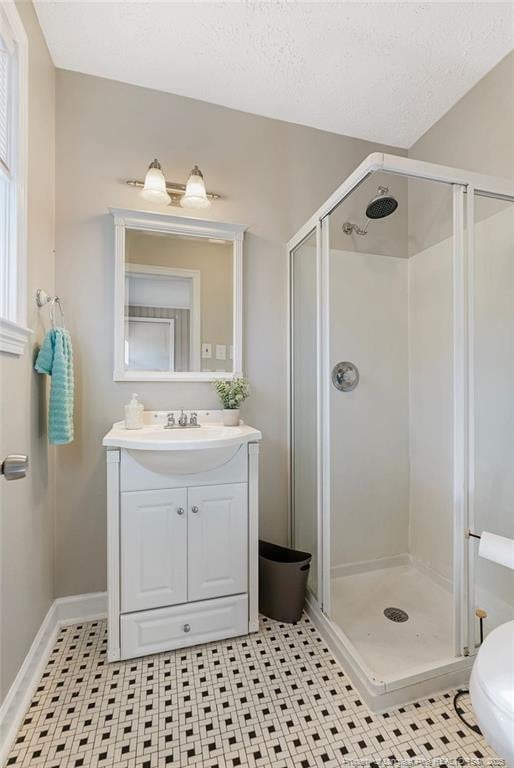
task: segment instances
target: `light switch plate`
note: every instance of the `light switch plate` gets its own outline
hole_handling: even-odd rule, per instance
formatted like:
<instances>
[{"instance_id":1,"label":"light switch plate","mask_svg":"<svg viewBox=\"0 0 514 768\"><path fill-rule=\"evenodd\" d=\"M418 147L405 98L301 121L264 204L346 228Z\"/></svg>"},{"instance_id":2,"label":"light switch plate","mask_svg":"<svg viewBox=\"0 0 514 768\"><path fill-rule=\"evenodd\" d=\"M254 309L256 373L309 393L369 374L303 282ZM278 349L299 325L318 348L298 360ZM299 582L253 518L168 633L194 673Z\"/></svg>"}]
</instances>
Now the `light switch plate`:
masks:
<instances>
[{"instance_id":1,"label":"light switch plate","mask_svg":"<svg viewBox=\"0 0 514 768\"><path fill-rule=\"evenodd\" d=\"M202 343L202 357L203 359L207 359L212 358L212 344L208 343Z\"/></svg>"},{"instance_id":2,"label":"light switch plate","mask_svg":"<svg viewBox=\"0 0 514 768\"><path fill-rule=\"evenodd\" d=\"M216 359L219 360L226 360L226 345L217 344L216 347Z\"/></svg>"}]
</instances>

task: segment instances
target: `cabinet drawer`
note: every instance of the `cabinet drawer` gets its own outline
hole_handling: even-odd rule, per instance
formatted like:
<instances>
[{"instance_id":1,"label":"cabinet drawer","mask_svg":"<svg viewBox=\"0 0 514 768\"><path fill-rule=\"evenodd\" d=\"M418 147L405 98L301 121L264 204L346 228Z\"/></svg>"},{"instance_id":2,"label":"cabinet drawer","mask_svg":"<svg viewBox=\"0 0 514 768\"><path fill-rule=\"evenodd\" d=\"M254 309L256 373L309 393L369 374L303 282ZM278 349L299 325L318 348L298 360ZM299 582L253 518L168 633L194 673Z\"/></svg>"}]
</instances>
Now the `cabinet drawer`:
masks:
<instances>
[{"instance_id":1,"label":"cabinet drawer","mask_svg":"<svg viewBox=\"0 0 514 768\"><path fill-rule=\"evenodd\" d=\"M121 658L125 659L190 646L248 633L248 612L247 595L237 595L229 597L210 600L173 607L144 611L121 616Z\"/></svg>"}]
</instances>

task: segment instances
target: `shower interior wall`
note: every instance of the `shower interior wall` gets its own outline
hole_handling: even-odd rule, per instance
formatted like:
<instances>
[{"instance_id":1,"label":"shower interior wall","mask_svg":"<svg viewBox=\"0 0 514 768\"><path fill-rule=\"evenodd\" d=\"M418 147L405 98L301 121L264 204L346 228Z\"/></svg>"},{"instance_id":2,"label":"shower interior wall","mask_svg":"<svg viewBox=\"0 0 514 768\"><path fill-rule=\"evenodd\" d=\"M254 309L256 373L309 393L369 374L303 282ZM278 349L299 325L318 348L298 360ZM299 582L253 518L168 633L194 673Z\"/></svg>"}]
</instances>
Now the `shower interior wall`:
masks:
<instances>
[{"instance_id":1,"label":"shower interior wall","mask_svg":"<svg viewBox=\"0 0 514 768\"><path fill-rule=\"evenodd\" d=\"M418 231L408 211L413 182L377 173L366 181L330 216L331 360L354 360L362 374L358 389L351 393L331 392L333 433L332 456L332 574L341 576L355 569L394 564L410 557L448 582L451 576L451 434L448 427L451 423L451 282L446 279L440 257L427 249L425 233ZM366 237L340 235L342 220L355 219L378 184L389 186L400 202L397 212L387 219L371 222ZM437 193L445 199L439 206L451 223L452 211L451 188L441 187ZM428 506L433 509L427 521L420 512ZM439 527L442 541L431 530ZM431 529L428 541L425 535L426 524Z\"/></svg>"}]
</instances>

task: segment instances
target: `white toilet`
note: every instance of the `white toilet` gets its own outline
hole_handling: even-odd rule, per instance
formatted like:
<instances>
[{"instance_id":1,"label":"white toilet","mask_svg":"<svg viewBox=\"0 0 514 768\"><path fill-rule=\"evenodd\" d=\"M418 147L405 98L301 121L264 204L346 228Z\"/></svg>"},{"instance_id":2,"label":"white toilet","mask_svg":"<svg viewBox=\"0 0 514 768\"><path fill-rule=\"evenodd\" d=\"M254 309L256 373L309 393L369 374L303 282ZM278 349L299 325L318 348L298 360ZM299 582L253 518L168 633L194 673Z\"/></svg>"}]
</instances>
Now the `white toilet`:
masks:
<instances>
[{"instance_id":1,"label":"white toilet","mask_svg":"<svg viewBox=\"0 0 514 768\"><path fill-rule=\"evenodd\" d=\"M486 638L479 651L472 670L470 685L470 692L473 709L479 725L487 741L505 762L508 768L514 768L514 621L510 621L493 630Z\"/></svg>"}]
</instances>

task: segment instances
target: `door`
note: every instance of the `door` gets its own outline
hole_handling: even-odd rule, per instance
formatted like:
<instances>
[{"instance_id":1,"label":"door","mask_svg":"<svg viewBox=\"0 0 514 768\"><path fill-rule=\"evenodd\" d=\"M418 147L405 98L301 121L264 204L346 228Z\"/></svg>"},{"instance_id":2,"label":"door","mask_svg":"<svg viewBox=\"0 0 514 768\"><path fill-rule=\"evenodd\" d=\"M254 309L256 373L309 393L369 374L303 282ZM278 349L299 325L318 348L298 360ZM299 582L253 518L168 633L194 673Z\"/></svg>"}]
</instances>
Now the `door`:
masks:
<instances>
[{"instance_id":1,"label":"door","mask_svg":"<svg viewBox=\"0 0 514 768\"><path fill-rule=\"evenodd\" d=\"M174 357L175 321L169 318L143 317L132 316L125 319L126 348L126 355L125 363L128 370L175 371Z\"/></svg>"},{"instance_id":2,"label":"door","mask_svg":"<svg viewBox=\"0 0 514 768\"><path fill-rule=\"evenodd\" d=\"M187 493L186 489L173 489L123 493L121 504L121 612L137 611L187 602Z\"/></svg>"},{"instance_id":3,"label":"door","mask_svg":"<svg viewBox=\"0 0 514 768\"><path fill-rule=\"evenodd\" d=\"M247 485L243 483L191 488L188 492L188 582L189 586L188 597L190 601L205 599L246 592L247 586Z\"/></svg>"}]
</instances>

